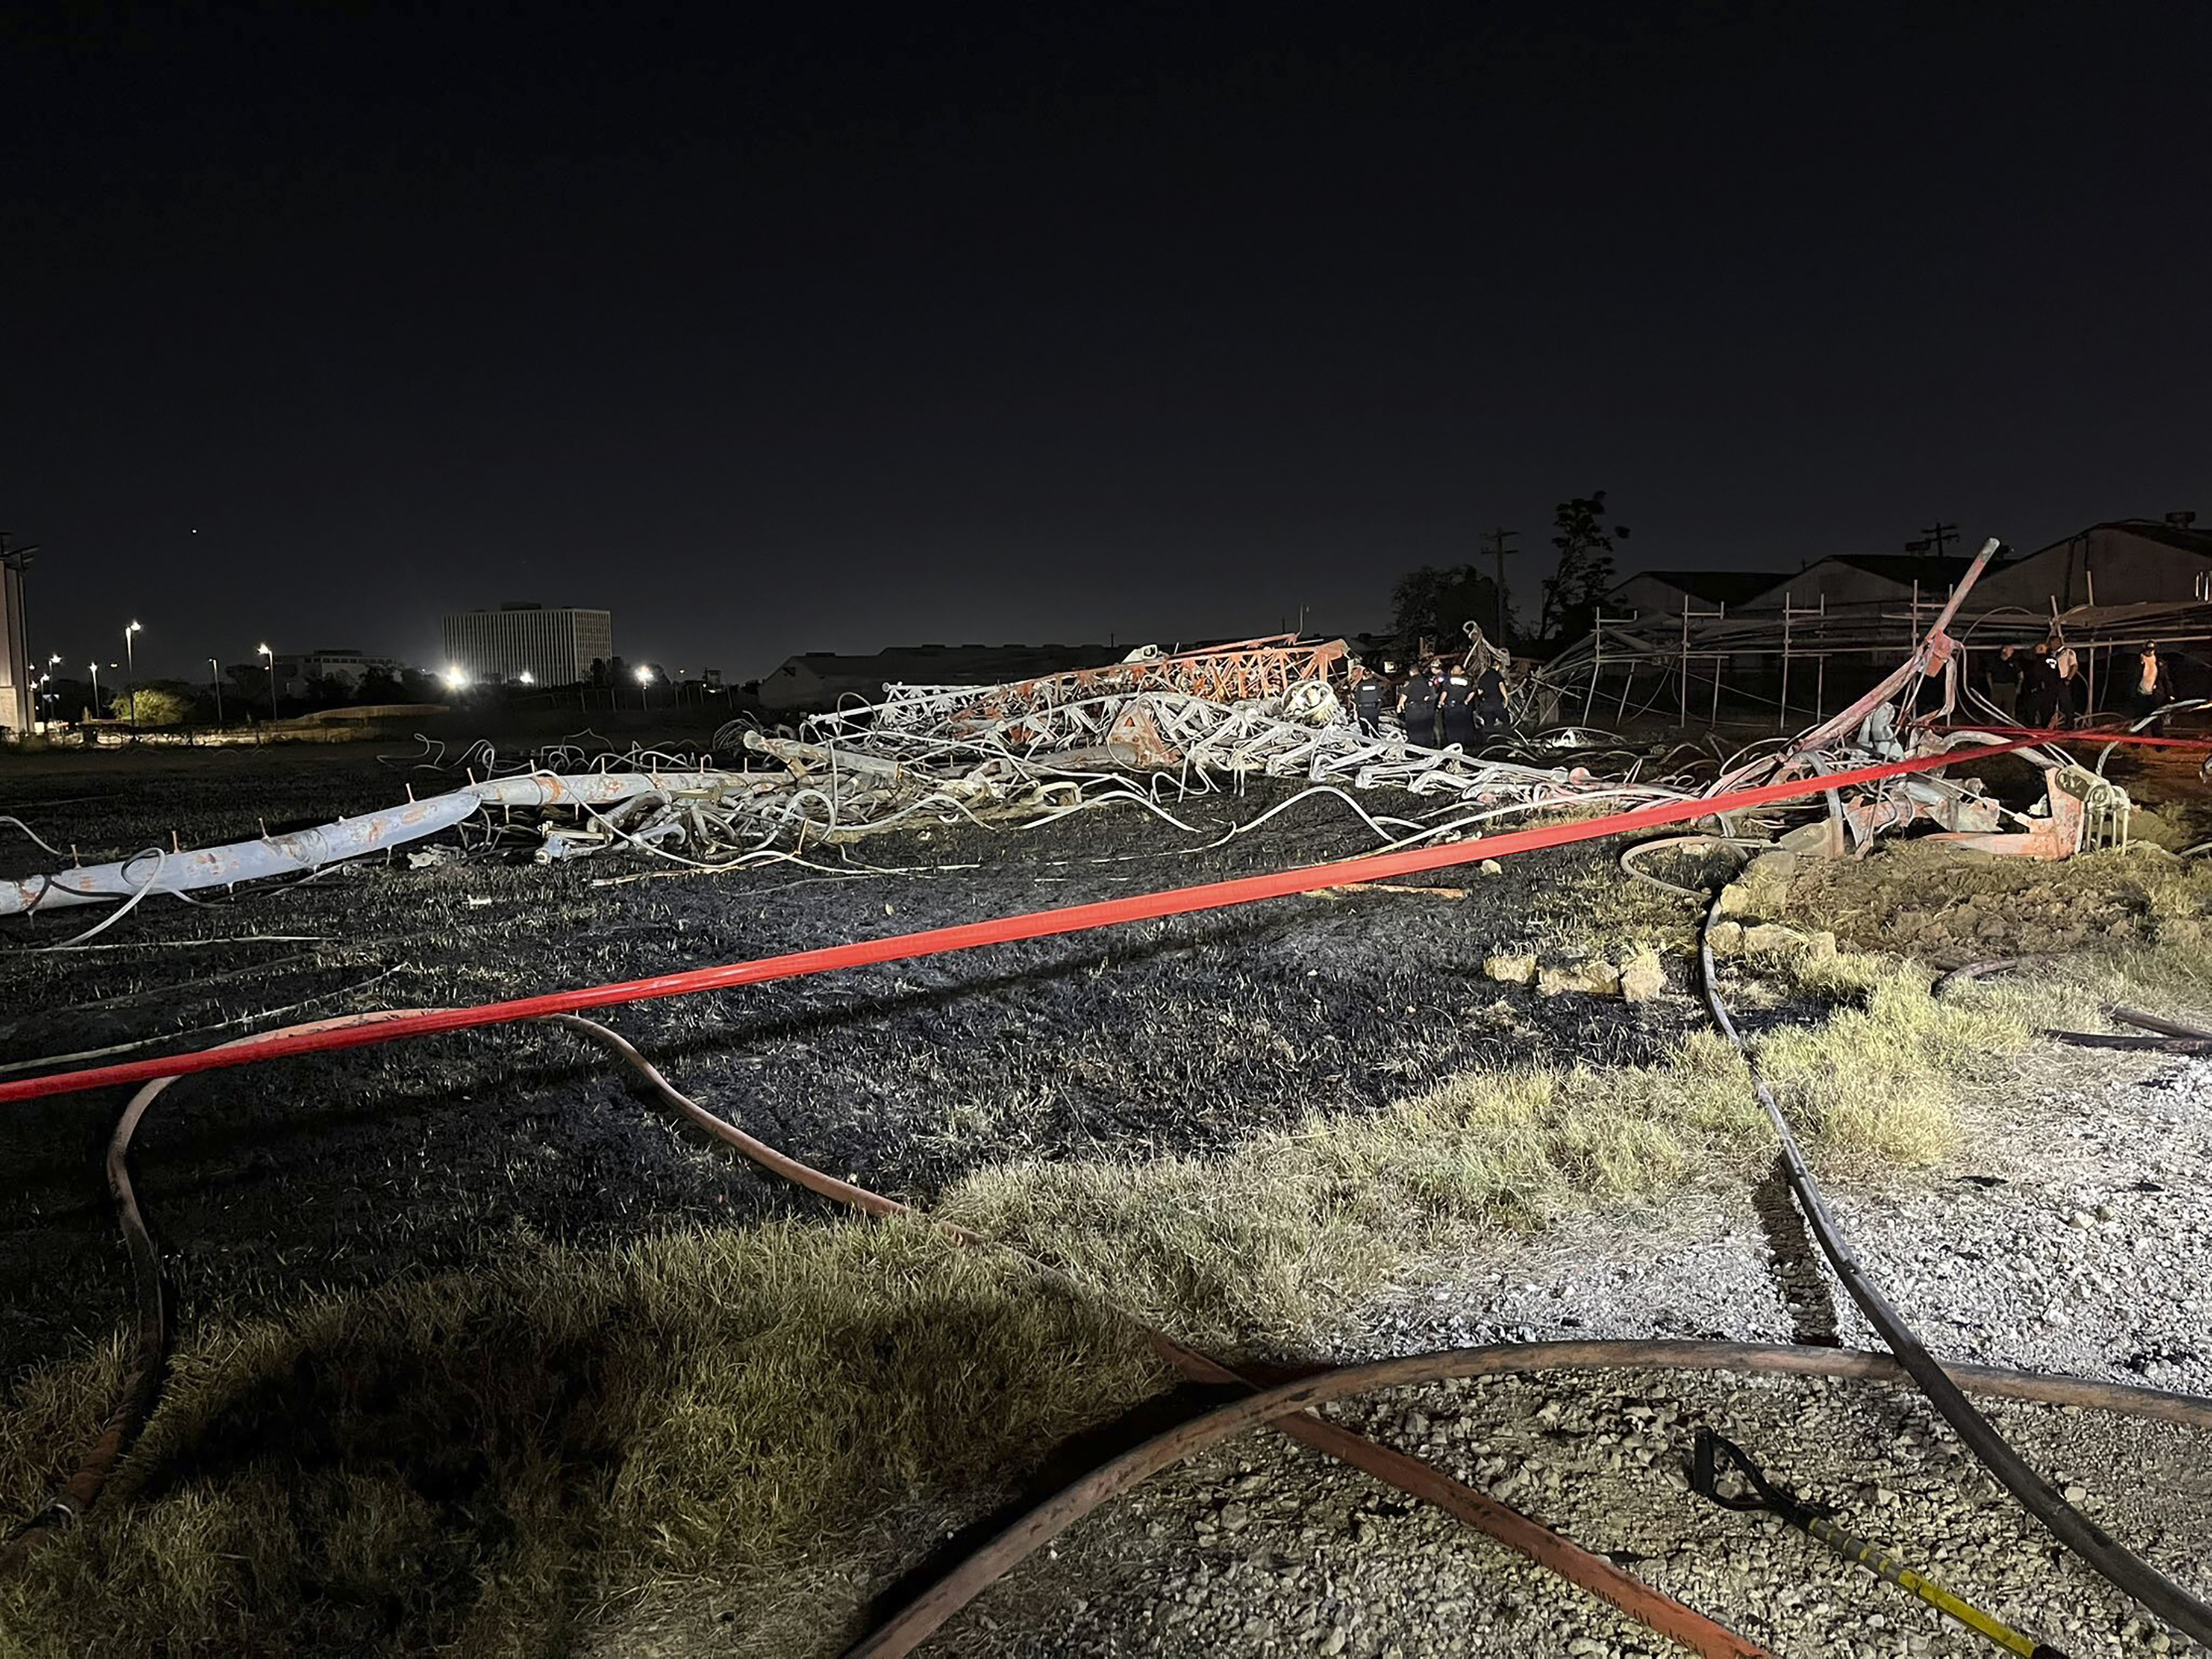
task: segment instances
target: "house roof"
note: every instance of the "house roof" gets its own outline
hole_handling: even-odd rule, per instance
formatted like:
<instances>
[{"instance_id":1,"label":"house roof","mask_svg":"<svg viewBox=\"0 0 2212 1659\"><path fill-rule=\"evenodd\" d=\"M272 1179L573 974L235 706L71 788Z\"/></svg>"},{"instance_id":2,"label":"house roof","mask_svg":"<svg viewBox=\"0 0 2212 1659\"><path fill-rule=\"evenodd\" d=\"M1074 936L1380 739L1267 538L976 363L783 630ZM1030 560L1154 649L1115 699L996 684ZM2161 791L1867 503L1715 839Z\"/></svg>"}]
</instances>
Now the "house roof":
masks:
<instances>
[{"instance_id":1,"label":"house roof","mask_svg":"<svg viewBox=\"0 0 2212 1659\"><path fill-rule=\"evenodd\" d=\"M1906 586L1917 580L1924 588L1944 588L1957 581L1973 564L1972 557L1960 556L1849 554L1832 556L1832 562ZM2000 568L1993 562L1991 568Z\"/></svg>"},{"instance_id":2,"label":"house roof","mask_svg":"<svg viewBox=\"0 0 2212 1659\"><path fill-rule=\"evenodd\" d=\"M2049 544L2052 547L2061 546L2100 531L2118 531L2212 561L2212 531L2176 526L2160 520L2124 520L2101 523Z\"/></svg>"},{"instance_id":3,"label":"house roof","mask_svg":"<svg viewBox=\"0 0 2212 1659\"><path fill-rule=\"evenodd\" d=\"M1632 574L1626 580L1640 576L1660 581L1706 604L1743 605L1786 580L1786 573L1758 571L1652 570Z\"/></svg>"}]
</instances>

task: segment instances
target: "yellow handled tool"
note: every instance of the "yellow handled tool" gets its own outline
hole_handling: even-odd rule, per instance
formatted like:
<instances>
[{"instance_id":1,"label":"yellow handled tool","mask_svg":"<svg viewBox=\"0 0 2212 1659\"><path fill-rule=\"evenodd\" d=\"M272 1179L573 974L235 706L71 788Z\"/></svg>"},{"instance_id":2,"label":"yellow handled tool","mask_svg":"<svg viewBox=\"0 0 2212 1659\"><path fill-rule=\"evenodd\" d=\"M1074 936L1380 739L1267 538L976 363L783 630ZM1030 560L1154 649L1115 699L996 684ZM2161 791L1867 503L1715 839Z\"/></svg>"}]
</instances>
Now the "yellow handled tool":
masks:
<instances>
[{"instance_id":1,"label":"yellow handled tool","mask_svg":"<svg viewBox=\"0 0 2212 1659\"><path fill-rule=\"evenodd\" d=\"M1775 1486L1738 1446L1710 1429L1699 1428L1695 1437L1692 1475L1692 1488L1711 1500L1731 1510L1770 1511L1887 1582L1898 1585L2021 1659L2069 1659L2062 1650L2021 1632L1966 1601L1908 1566L1893 1555L1863 1540L1799 1498ZM1749 1490L1724 1493L1719 1486L1723 1458L1736 1469Z\"/></svg>"}]
</instances>

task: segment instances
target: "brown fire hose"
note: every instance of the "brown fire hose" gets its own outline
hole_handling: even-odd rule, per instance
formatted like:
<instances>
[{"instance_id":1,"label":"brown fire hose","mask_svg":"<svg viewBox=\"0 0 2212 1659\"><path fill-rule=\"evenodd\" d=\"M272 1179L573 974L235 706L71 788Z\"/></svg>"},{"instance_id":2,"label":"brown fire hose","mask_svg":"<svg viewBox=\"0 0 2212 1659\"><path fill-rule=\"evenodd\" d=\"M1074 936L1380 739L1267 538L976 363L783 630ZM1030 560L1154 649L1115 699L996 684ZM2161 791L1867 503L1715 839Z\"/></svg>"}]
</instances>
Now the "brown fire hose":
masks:
<instances>
[{"instance_id":1,"label":"brown fire hose","mask_svg":"<svg viewBox=\"0 0 2212 1659\"><path fill-rule=\"evenodd\" d=\"M1609 1561L1416 1459L1304 1412L1306 1402L1429 1380L1564 1369L1742 1370L1754 1372L1895 1380L1905 1373L1889 1355L1753 1343L1614 1341L1502 1345L1315 1372L1173 1431L1079 1481L988 1547L999 1565L951 1601L944 1597L950 1578L924 1598L935 1614L916 1625L913 1608L855 1650L879 1659L907 1651L1028 1552L1006 1555L1000 1545L1048 1510L1059 1515L1073 1493L1077 1503L1050 1531L1023 1533L1035 1545L1143 1476L1263 1419L1249 1412L1259 1401L1296 1399L1272 1409L1274 1427L1449 1512L1697 1653L1749 1659L1766 1650L1621 1571ZM156 1253L134 1199L125 1160L131 1136L152 1102L173 1079L160 1079L133 1096L111 1141L107 1170L138 1283L138 1338L122 1395L92 1453L55 1500L0 1553L0 1566L10 1565L87 1511L153 1407L166 1334ZM758 1140L678 1091L633 1045L605 1026L576 1015L553 1018L631 1066L666 1105L773 1174L878 1218L917 1213L896 1200L823 1173ZM2153 1389L1980 1367L1947 1367L1960 1385L1976 1393L2119 1412L2212 1429L2212 1401ZM1258 1389L1259 1384L1161 1333L1149 1332L1162 1355L1195 1380ZM329 1019L240 1039L240 1045L312 1030L404 1017L397 1010ZM992 1243L951 1223L930 1224L971 1246ZM1069 1283L1060 1271L1013 1250L1016 1258L1060 1284ZM1159 1459L1130 1479L1130 1460L1148 1453ZM883 1646L896 1630L908 1632L907 1646ZM966 1566L951 1576L968 1585Z\"/></svg>"},{"instance_id":2,"label":"brown fire hose","mask_svg":"<svg viewBox=\"0 0 2212 1659\"><path fill-rule=\"evenodd\" d=\"M1559 1534L1407 1455L1316 1418L1296 1417L1279 1425L1285 1432L1435 1505L1620 1608L1624 1613L1709 1659L1772 1659L1771 1655ZM93 1449L52 1502L0 1548L0 1571L8 1571L53 1539L90 1509L153 1408L159 1389L167 1334L157 1252L136 1201L126 1164L130 1143L148 1109L174 1078L150 1080L131 1097L110 1140L107 1164L111 1189L131 1257L138 1303L137 1331L124 1389ZM748 1134L677 1090L648 1059L611 1028L576 1015L556 1015L550 1018L612 1052L636 1072L666 1105L768 1170L821 1195L878 1218L916 1213L897 1201L814 1170ZM1146 1326L1156 1351L1192 1380L1257 1389L1258 1384L1195 1350ZM238 1039L241 1045L343 1025L403 1018L407 1011L386 1011L335 1018ZM946 1222L931 1223L967 1246L990 1242ZM1066 1275L1015 1251L1016 1258L1064 1285Z\"/></svg>"}]
</instances>

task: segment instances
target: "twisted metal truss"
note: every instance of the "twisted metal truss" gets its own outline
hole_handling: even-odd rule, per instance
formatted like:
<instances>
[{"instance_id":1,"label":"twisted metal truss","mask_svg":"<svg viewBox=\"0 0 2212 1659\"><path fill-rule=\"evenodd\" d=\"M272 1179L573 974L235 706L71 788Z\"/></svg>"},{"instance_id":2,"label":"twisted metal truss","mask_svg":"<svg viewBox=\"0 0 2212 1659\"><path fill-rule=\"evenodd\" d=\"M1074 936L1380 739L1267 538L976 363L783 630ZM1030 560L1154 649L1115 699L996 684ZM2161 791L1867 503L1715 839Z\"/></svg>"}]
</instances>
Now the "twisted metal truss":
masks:
<instances>
[{"instance_id":1,"label":"twisted metal truss","mask_svg":"<svg viewBox=\"0 0 2212 1659\"><path fill-rule=\"evenodd\" d=\"M1731 757L1692 744L1641 751L1604 732L1570 727L1467 750L1417 744L1395 730L1363 730L1346 712L1350 665L1343 644L1268 638L1201 653L1138 654L1125 663L994 687L891 687L882 704L815 715L793 733L725 726L708 755L595 752L571 740L508 759L480 743L451 761L436 743L395 763L448 780L438 793L332 826L188 853L153 848L118 862L0 883L0 915L122 900L111 921L147 896L294 875L452 833L467 857L520 842L545 863L620 849L695 871L791 861L834 875L884 869L854 860L851 844L902 828L964 823L1020 830L1108 806L1141 810L1206 846L1247 832L1310 795L1334 796L1390 848L1468 834L1514 816L1698 799L1763 780L1996 739L1970 732L1946 737L1932 726L1974 695L1960 683L1957 643L1945 632L1956 598L1905 662L1847 709L1796 736L1766 738ZM2002 809L1974 787L1923 775L1906 788L1829 802L1829 821L1799 831L1827 852L1924 818L1973 846L2051 858L2125 836L2126 797L2054 749L2024 751L2059 775L2040 817ZM1187 821L1185 802L1263 779L1304 784L1248 821L1209 828ZM1940 706L1916 720L1914 698L1940 681ZM1720 838L1741 845L1745 825L1729 822ZM2019 821L2025 835L1997 835L2001 817Z\"/></svg>"}]
</instances>

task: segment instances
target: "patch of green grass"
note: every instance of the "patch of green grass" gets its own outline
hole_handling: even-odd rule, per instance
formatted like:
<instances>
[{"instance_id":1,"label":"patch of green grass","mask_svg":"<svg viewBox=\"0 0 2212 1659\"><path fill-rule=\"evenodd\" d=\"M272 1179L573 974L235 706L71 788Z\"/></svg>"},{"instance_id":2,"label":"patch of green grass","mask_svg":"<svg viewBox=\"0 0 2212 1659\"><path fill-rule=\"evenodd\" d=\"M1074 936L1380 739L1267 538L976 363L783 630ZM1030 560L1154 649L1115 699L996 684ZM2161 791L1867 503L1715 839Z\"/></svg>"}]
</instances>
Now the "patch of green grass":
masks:
<instances>
[{"instance_id":1,"label":"patch of green grass","mask_svg":"<svg viewBox=\"0 0 2212 1659\"><path fill-rule=\"evenodd\" d=\"M1910 963L1846 953L1808 957L1796 977L1801 988L1850 1000L1819 1024L1786 1027L1765 1036L1756 1045L1760 1067L1796 1130L1845 1159L1925 1164L1953 1151L1959 1135L1954 1103L1961 1085L1991 1079L2028 1044L2034 1029L2014 1011L1968 1000L1937 999L1927 972Z\"/></svg>"},{"instance_id":2,"label":"patch of green grass","mask_svg":"<svg viewBox=\"0 0 2212 1659\"><path fill-rule=\"evenodd\" d=\"M1077 1306L1001 1255L963 1250L917 1224L854 1223L675 1236L605 1254L520 1245L493 1267L310 1304L293 1317L210 1330L177 1355L167 1394L115 1498L0 1589L0 1652L275 1655L306 1650L535 1654L558 1651L607 1595L638 1584L709 1573L747 1580L751 1592L716 1636L731 1652L815 1652L842 1646L886 1564L853 1559L874 1520L903 1502L1004 1482L1069 1436L1158 1390L1164 1374L1139 1337L1110 1316ZM0 1505L17 1515L36 1509L94 1434L118 1372L112 1355L35 1376L13 1403L0 1443Z\"/></svg>"},{"instance_id":3,"label":"patch of green grass","mask_svg":"<svg viewBox=\"0 0 2212 1659\"><path fill-rule=\"evenodd\" d=\"M1960 986L1945 1000L2000 1022L1990 1040L2024 1041L2022 1034L2050 1029L2105 1030L2106 1007L2118 1001L2203 1024L2212 1014L2212 860L2182 861L2148 846L2052 863L1959 853L1930 843L1905 843L1881 848L1867 860L1803 865L1773 911L1797 925L1833 927L1845 941L1871 942L1885 951L1922 954L1943 963L2016 956L2031 958L2020 970ZM1896 958L1844 953L1843 962L1879 964ZM1870 982L1838 988L1864 998ZM1801 968L1799 979L1816 993L1823 988Z\"/></svg>"},{"instance_id":4,"label":"patch of green grass","mask_svg":"<svg viewBox=\"0 0 2212 1659\"><path fill-rule=\"evenodd\" d=\"M1588 1206L1652 1200L1709 1170L1747 1164L1771 1144L1741 1059L1717 1034L1695 1032L1661 1065L1469 1073L1370 1115L1314 1115L1292 1131L1255 1138L1221 1158L1006 1164L965 1179L943 1206L949 1218L1063 1265L1092 1291L1191 1339L1226 1349L1301 1352L1335 1319L1484 1231L1533 1228ZM1963 1066L1997 1063L1978 1043L1998 1023L1984 1013L1936 1004L1924 980L1901 969L1879 979L1866 1003L1791 1039L1767 1058L1815 1147L1838 1158L1927 1160L1941 1154L1955 1135L1949 1092Z\"/></svg>"}]
</instances>

